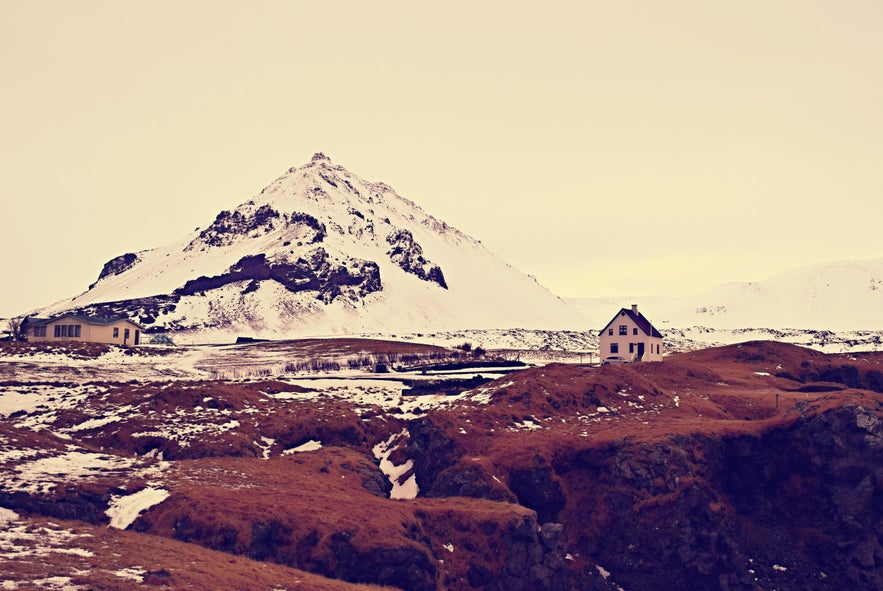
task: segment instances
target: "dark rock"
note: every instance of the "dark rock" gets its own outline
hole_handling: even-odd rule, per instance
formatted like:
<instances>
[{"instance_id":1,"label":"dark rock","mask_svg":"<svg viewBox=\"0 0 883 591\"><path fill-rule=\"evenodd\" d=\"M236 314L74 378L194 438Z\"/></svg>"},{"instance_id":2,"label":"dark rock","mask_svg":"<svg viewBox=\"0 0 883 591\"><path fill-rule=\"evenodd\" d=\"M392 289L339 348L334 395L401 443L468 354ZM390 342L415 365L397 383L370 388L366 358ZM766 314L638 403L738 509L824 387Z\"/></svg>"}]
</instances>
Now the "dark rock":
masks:
<instances>
[{"instance_id":1,"label":"dark rock","mask_svg":"<svg viewBox=\"0 0 883 591\"><path fill-rule=\"evenodd\" d=\"M287 546L290 542L289 538L292 531L279 520L273 520L268 522L257 522L252 525L252 537L249 552L249 556L258 560L264 560L276 556L279 549Z\"/></svg>"},{"instance_id":2,"label":"dark rock","mask_svg":"<svg viewBox=\"0 0 883 591\"><path fill-rule=\"evenodd\" d=\"M561 523L545 523L541 525L540 534L540 540L547 550L553 551L558 549L561 535L564 527Z\"/></svg>"},{"instance_id":3,"label":"dark rock","mask_svg":"<svg viewBox=\"0 0 883 591\"><path fill-rule=\"evenodd\" d=\"M105 513L112 495L108 492L102 493L84 491L73 489L59 495L51 496L37 496L22 492L8 492L0 490L0 506L13 510L63 519L74 519L94 524L101 523L108 523L109 519Z\"/></svg>"},{"instance_id":4,"label":"dark rock","mask_svg":"<svg viewBox=\"0 0 883 591\"><path fill-rule=\"evenodd\" d=\"M128 270L141 260L135 253L126 253L108 261L103 267L96 282L90 285L88 289L92 289L102 278L118 275Z\"/></svg>"},{"instance_id":5,"label":"dark rock","mask_svg":"<svg viewBox=\"0 0 883 591\"><path fill-rule=\"evenodd\" d=\"M392 586L408 591L430 591L435 589L435 580L436 570L435 565L426 552L416 547L409 546L397 548L373 548L366 550L358 550L351 544L352 534L348 532L339 532L332 535L330 545L336 563L327 575L356 583L369 583Z\"/></svg>"},{"instance_id":6,"label":"dark rock","mask_svg":"<svg viewBox=\"0 0 883 591\"><path fill-rule=\"evenodd\" d=\"M277 262L269 261L264 254L243 257L224 274L211 277L202 277L186 282L184 286L175 291L175 295L179 296L191 295L220 288L231 283L243 281L251 281L244 293L255 290L258 282L270 280L278 282L291 292L312 291L317 292L317 298L329 303L342 294L344 289L354 289L361 296L382 289L378 266L373 262L354 259L348 261L349 266L334 262L323 248L319 247L308 254L306 259L302 258L294 262Z\"/></svg>"},{"instance_id":7,"label":"dark rock","mask_svg":"<svg viewBox=\"0 0 883 591\"><path fill-rule=\"evenodd\" d=\"M552 522L557 520L559 514L565 505L566 499L561 486L555 473L551 467L533 467L510 472L509 487L518 499L519 503L537 512L538 520L542 522Z\"/></svg>"},{"instance_id":8,"label":"dark rock","mask_svg":"<svg viewBox=\"0 0 883 591\"><path fill-rule=\"evenodd\" d=\"M405 229L396 229L387 236L387 241L392 247L387 253L391 261L397 265L406 272L414 275L423 280L434 283L445 289L448 288L441 268L437 265L433 264L424 257L422 247L415 241L411 232Z\"/></svg>"},{"instance_id":9,"label":"dark rock","mask_svg":"<svg viewBox=\"0 0 883 591\"><path fill-rule=\"evenodd\" d=\"M457 463L463 451L458 449L455 441L447 436L444 431L437 426L428 418L422 418L408 422L409 438L406 453L407 457L413 460L417 483L422 495L429 497L442 497L449 496L449 491L443 482L436 487L438 476L447 468Z\"/></svg>"}]
</instances>

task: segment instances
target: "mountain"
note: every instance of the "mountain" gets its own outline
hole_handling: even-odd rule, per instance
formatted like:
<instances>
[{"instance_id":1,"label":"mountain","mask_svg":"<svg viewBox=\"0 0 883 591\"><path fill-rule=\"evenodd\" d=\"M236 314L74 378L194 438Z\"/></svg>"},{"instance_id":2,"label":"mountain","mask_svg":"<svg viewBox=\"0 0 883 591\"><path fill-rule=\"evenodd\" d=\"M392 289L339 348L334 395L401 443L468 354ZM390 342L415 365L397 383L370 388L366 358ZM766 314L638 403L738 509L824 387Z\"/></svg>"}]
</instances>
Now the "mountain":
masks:
<instances>
[{"instance_id":1,"label":"mountain","mask_svg":"<svg viewBox=\"0 0 883 591\"><path fill-rule=\"evenodd\" d=\"M715 329L776 328L794 328L836 331L883 330L883 257L874 259L833 262L792 269L760 282L723 284L697 295L667 298L663 297L575 298L567 300L587 317L592 326L603 326L618 308L636 302L658 328L702 326Z\"/></svg>"},{"instance_id":2,"label":"mountain","mask_svg":"<svg viewBox=\"0 0 883 591\"><path fill-rule=\"evenodd\" d=\"M101 315L125 314L136 318L150 330L198 331L203 339L241 334L264 337L479 328L506 328L583 329L586 323L576 311L533 279L510 266L475 240L426 212L385 184L366 181L319 153L307 165L292 168L234 211L221 211L210 224L169 245L113 258L103 267L96 282L84 293L39 311L44 316L72 310Z\"/></svg>"}]
</instances>

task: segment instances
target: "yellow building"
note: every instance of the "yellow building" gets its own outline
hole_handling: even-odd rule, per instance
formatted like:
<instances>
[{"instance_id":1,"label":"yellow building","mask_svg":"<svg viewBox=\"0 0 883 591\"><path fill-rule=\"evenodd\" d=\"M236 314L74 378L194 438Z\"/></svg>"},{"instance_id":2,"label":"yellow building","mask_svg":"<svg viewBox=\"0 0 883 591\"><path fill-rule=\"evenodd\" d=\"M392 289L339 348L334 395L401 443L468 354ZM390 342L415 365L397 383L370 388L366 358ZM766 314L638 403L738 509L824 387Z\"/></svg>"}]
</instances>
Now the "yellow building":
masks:
<instances>
[{"instance_id":1,"label":"yellow building","mask_svg":"<svg viewBox=\"0 0 883 591\"><path fill-rule=\"evenodd\" d=\"M105 318L91 317L74 314L66 314L55 318L28 318L23 332L29 342L43 342L76 341L123 345L140 345L140 335L143 327L127 318Z\"/></svg>"}]
</instances>

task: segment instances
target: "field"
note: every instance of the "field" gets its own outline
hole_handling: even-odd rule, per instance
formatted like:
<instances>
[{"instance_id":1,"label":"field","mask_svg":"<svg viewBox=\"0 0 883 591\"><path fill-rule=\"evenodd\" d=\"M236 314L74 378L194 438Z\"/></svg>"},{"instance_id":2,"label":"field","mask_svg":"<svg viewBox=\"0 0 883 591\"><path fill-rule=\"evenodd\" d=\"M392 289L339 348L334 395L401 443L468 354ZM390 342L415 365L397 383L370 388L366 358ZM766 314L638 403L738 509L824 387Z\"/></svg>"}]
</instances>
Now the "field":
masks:
<instances>
[{"instance_id":1,"label":"field","mask_svg":"<svg viewBox=\"0 0 883 591\"><path fill-rule=\"evenodd\" d=\"M276 589L344 589L377 584L408 590L453 589L760 589L875 588L881 580L880 457L883 452L883 353L834 355L779 343L761 341L674 354L661 363L598 368L577 362L515 367L515 356L468 346L450 347L361 339L245 343L235 346L123 349L108 347L3 345L0 354L0 519L5 523L0 562L3 589L127 589L137 582L174 589L209 588Z\"/></svg>"}]
</instances>

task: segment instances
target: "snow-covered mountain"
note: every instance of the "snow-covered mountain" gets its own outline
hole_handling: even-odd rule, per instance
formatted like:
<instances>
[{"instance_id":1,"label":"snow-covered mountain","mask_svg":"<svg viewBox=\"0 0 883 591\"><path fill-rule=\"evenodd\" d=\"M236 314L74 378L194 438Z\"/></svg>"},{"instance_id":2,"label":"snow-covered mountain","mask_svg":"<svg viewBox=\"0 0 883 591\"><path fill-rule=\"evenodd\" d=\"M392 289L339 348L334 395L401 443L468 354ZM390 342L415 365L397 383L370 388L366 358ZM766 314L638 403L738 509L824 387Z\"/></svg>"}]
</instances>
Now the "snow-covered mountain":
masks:
<instances>
[{"instance_id":1,"label":"snow-covered mountain","mask_svg":"<svg viewBox=\"0 0 883 591\"><path fill-rule=\"evenodd\" d=\"M304 166L292 168L234 211L222 211L210 224L174 243L142 252L124 254L108 262L88 291L39 311L42 316L73 310L103 315L122 314L133 316L149 328L200 332L200 338L225 337L233 334L268 337L477 328L504 328L583 329L587 325L579 313L532 278L509 265L473 239L429 214L385 184L365 181L320 153Z\"/></svg>"},{"instance_id":2,"label":"snow-covered mountain","mask_svg":"<svg viewBox=\"0 0 883 591\"><path fill-rule=\"evenodd\" d=\"M818 264L789 270L760 282L723 284L697 295L675 298L630 296L617 298L574 298L567 300L585 315L593 326L603 326L620 307L636 302L658 328L702 326L715 329L778 328L794 328L835 331L883 330L883 258L871 259Z\"/></svg>"}]
</instances>

